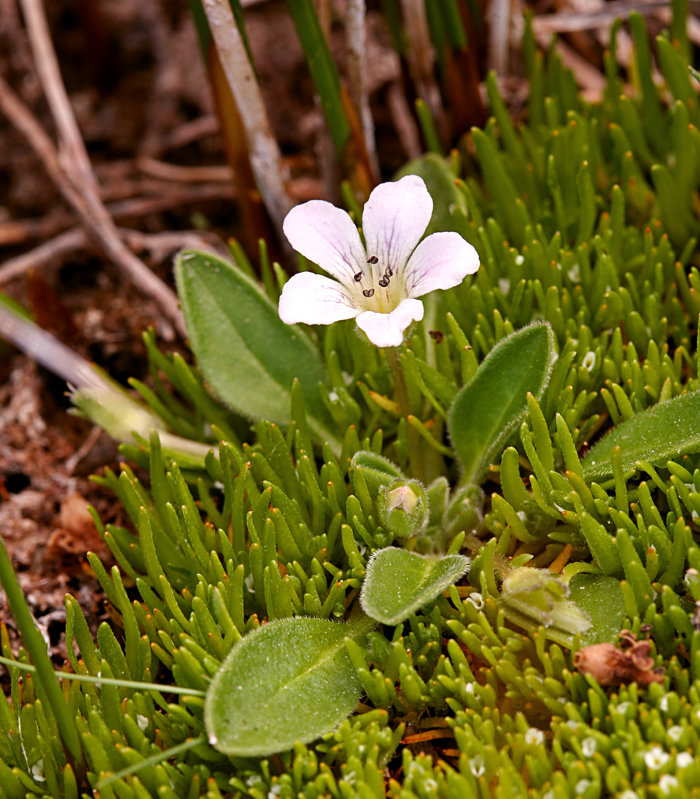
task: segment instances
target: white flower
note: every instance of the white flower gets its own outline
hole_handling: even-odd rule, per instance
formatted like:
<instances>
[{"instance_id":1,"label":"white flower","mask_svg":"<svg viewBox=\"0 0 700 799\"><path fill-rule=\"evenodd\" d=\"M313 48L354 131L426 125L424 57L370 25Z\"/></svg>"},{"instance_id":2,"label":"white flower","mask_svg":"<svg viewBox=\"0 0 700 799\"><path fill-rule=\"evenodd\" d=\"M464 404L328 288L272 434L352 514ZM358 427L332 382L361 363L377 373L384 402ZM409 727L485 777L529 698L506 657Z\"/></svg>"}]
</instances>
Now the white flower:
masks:
<instances>
[{"instance_id":1,"label":"white flower","mask_svg":"<svg viewBox=\"0 0 700 799\"><path fill-rule=\"evenodd\" d=\"M531 745L537 745L541 744L544 740L544 733L539 729L530 727L525 733L525 736L524 736L526 744Z\"/></svg>"},{"instance_id":2,"label":"white flower","mask_svg":"<svg viewBox=\"0 0 700 799\"><path fill-rule=\"evenodd\" d=\"M666 774L662 775L659 781L659 787L662 793L667 794L671 791L671 789L679 786L679 782L677 778L672 775Z\"/></svg>"},{"instance_id":3,"label":"white flower","mask_svg":"<svg viewBox=\"0 0 700 799\"><path fill-rule=\"evenodd\" d=\"M585 757L592 757L596 751L597 747L596 739L592 737L588 737L582 741L581 745L582 751Z\"/></svg>"},{"instance_id":4,"label":"white flower","mask_svg":"<svg viewBox=\"0 0 700 799\"><path fill-rule=\"evenodd\" d=\"M635 791L631 790L624 790L620 795L619 799L639 799L638 795Z\"/></svg>"},{"instance_id":5,"label":"white flower","mask_svg":"<svg viewBox=\"0 0 700 799\"><path fill-rule=\"evenodd\" d=\"M678 742L682 735L684 731L682 727L678 725L674 725L667 730L667 734L670 739L674 742Z\"/></svg>"},{"instance_id":6,"label":"white flower","mask_svg":"<svg viewBox=\"0 0 700 799\"><path fill-rule=\"evenodd\" d=\"M580 779L576 784L575 789L577 796L582 795L591 784L590 780L584 779Z\"/></svg>"},{"instance_id":7,"label":"white flower","mask_svg":"<svg viewBox=\"0 0 700 799\"><path fill-rule=\"evenodd\" d=\"M423 180L416 175L408 175L395 182L383 183L374 189L364 207L362 223L366 249L352 220L347 213L325 201L313 200L293 208L284 220L283 230L294 249L329 273L332 279L309 272L298 273L285 284L279 304L279 315L285 323L328 324L340 320L354 318L373 344L380 347L401 346L405 329L413 322L423 319L424 305L417 298L437 289L447 289L459 285L465 276L477 271L480 262L476 250L456 232L435 232L418 244L431 218L433 203Z\"/></svg>"},{"instance_id":8,"label":"white flower","mask_svg":"<svg viewBox=\"0 0 700 799\"><path fill-rule=\"evenodd\" d=\"M582 366L590 372L594 369L596 362L596 356L595 352L589 351L584 357L582 362Z\"/></svg>"},{"instance_id":9,"label":"white flower","mask_svg":"<svg viewBox=\"0 0 700 799\"><path fill-rule=\"evenodd\" d=\"M693 756L688 752L683 752L676 755L676 766L678 770L684 769L693 764L694 760Z\"/></svg>"},{"instance_id":10,"label":"white flower","mask_svg":"<svg viewBox=\"0 0 700 799\"><path fill-rule=\"evenodd\" d=\"M657 770L661 768L669 761L670 757L660 746L652 746L644 755L644 759L648 768Z\"/></svg>"},{"instance_id":11,"label":"white flower","mask_svg":"<svg viewBox=\"0 0 700 799\"><path fill-rule=\"evenodd\" d=\"M483 757L481 754L477 754L474 758L469 759L469 763L470 769L473 775L478 778L485 773L485 769Z\"/></svg>"}]
</instances>

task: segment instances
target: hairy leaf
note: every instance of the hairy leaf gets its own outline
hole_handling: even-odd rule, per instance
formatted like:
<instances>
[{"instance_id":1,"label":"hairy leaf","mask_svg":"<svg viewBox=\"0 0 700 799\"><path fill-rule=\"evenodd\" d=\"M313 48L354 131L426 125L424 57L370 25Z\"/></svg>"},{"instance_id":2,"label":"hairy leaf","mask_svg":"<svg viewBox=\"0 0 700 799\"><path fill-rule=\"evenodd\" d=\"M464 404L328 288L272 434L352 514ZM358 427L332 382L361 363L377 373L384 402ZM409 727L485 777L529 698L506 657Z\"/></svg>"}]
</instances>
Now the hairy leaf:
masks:
<instances>
[{"instance_id":1,"label":"hairy leaf","mask_svg":"<svg viewBox=\"0 0 700 799\"><path fill-rule=\"evenodd\" d=\"M378 550L369 560L360 598L361 605L367 615L385 624L395 625L403 621L424 605L431 601L463 576L469 565L469 559L461 555L450 555L445 557L423 556L400 548L391 547Z\"/></svg>"},{"instance_id":2,"label":"hairy leaf","mask_svg":"<svg viewBox=\"0 0 700 799\"><path fill-rule=\"evenodd\" d=\"M298 378L302 387L310 426L320 440L335 441L326 428L327 415L318 391L318 383L324 379L324 368L316 350L303 332L282 322L275 307L254 282L228 262L210 253L185 250L176 257L175 270L178 290L192 348L204 376L221 400L240 413L255 419L262 418L284 424L290 422L292 380Z\"/></svg>"},{"instance_id":3,"label":"hairy leaf","mask_svg":"<svg viewBox=\"0 0 700 799\"><path fill-rule=\"evenodd\" d=\"M581 461L585 480L594 480L612 475L611 455L614 448L620 446L623 471L632 471L638 461L645 461L652 465L660 465L683 454L700 451L700 391L695 391L655 405L620 424L592 448Z\"/></svg>"},{"instance_id":4,"label":"hairy leaf","mask_svg":"<svg viewBox=\"0 0 700 799\"><path fill-rule=\"evenodd\" d=\"M264 756L290 749L296 742L307 743L332 730L350 715L359 699L360 682L344 645L345 637L359 639L375 625L365 617L352 624L335 623L320 619L296 617L274 621L245 636L232 650L211 682L205 702L205 721L210 744L221 752L239 756Z\"/></svg>"},{"instance_id":5,"label":"hairy leaf","mask_svg":"<svg viewBox=\"0 0 700 799\"><path fill-rule=\"evenodd\" d=\"M585 612L591 621L591 627L582 634L582 642L586 645L616 641L620 632L625 614L624 600L619 580L611 576L580 573L573 576L569 583L569 599Z\"/></svg>"},{"instance_id":6,"label":"hairy leaf","mask_svg":"<svg viewBox=\"0 0 700 799\"><path fill-rule=\"evenodd\" d=\"M470 382L461 389L449 411L448 422L452 443L463 468L463 484L478 483L506 444L527 410L527 393L532 393L536 399L540 399L549 381L554 354L554 336L548 323L534 323L501 339L487 356Z\"/></svg>"}]
</instances>

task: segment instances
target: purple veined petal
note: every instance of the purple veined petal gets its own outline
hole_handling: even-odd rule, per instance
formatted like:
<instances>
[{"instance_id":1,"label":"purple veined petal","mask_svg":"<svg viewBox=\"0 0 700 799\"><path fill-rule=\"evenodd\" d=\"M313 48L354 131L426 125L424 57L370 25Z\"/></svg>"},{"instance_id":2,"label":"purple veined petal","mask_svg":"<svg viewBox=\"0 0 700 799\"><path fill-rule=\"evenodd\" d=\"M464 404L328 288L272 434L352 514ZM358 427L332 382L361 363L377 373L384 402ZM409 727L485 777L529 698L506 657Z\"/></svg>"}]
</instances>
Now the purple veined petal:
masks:
<instances>
[{"instance_id":1,"label":"purple veined petal","mask_svg":"<svg viewBox=\"0 0 700 799\"><path fill-rule=\"evenodd\" d=\"M279 317L287 324L303 323L308 324L328 324L357 316L360 311L354 307L349 291L340 282L309 272L294 275L284 286L279 302Z\"/></svg>"},{"instance_id":2,"label":"purple veined petal","mask_svg":"<svg viewBox=\"0 0 700 799\"><path fill-rule=\"evenodd\" d=\"M405 294L410 297L417 297L438 289L448 289L460 284L466 275L472 274L478 270L480 263L477 251L456 232L439 232L430 235L420 243L411 256L404 271L403 279Z\"/></svg>"},{"instance_id":3,"label":"purple veined petal","mask_svg":"<svg viewBox=\"0 0 700 799\"><path fill-rule=\"evenodd\" d=\"M293 248L347 286L353 286L353 277L365 267L367 258L358 231L349 215L344 211L325 201L311 200L292 209L287 215L283 223L283 230Z\"/></svg>"},{"instance_id":4,"label":"purple veined petal","mask_svg":"<svg viewBox=\"0 0 700 799\"><path fill-rule=\"evenodd\" d=\"M363 229L367 250L367 257L379 259L374 269L379 277L385 272L386 267L390 267L399 277L412 252L420 240L428 225L432 214L433 202L424 182L419 176L407 175L398 181L380 184L372 192L364 207L363 214Z\"/></svg>"},{"instance_id":5,"label":"purple veined petal","mask_svg":"<svg viewBox=\"0 0 700 799\"><path fill-rule=\"evenodd\" d=\"M424 314L424 308L421 300L411 299L405 299L391 313L382 313L367 311L359 314L356 319L357 324L366 334L371 342L379 347L396 347L402 344L406 328L414 321L420 321Z\"/></svg>"}]
</instances>

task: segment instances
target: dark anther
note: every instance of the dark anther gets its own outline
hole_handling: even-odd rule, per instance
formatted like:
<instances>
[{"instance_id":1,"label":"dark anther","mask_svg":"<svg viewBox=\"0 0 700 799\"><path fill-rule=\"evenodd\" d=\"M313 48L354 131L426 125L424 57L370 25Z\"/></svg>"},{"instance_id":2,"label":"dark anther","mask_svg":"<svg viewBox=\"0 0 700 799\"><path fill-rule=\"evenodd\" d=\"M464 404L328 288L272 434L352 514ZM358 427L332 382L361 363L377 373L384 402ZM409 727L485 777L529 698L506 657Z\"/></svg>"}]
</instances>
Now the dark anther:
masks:
<instances>
[{"instance_id":1,"label":"dark anther","mask_svg":"<svg viewBox=\"0 0 700 799\"><path fill-rule=\"evenodd\" d=\"M388 265L385 271L385 276L391 277L392 275L393 277L393 271Z\"/></svg>"},{"instance_id":2,"label":"dark anther","mask_svg":"<svg viewBox=\"0 0 700 799\"><path fill-rule=\"evenodd\" d=\"M428 331L431 338L438 344L442 343L445 337L445 335L442 331L438 330L432 330Z\"/></svg>"},{"instance_id":3,"label":"dark anther","mask_svg":"<svg viewBox=\"0 0 700 799\"><path fill-rule=\"evenodd\" d=\"M363 276L363 272L359 272L354 275L354 279L356 282L360 282Z\"/></svg>"},{"instance_id":4,"label":"dark anther","mask_svg":"<svg viewBox=\"0 0 700 799\"><path fill-rule=\"evenodd\" d=\"M368 298L373 296L376 290L372 289L366 289L364 290L363 291L363 295Z\"/></svg>"},{"instance_id":5,"label":"dark anther","mask_svg":"<svg viewBox=\"0 0 700 799\"><path fill-rule=\"evenodd\" d=\"M389 280L387 278L383 278L378 281L379 287L380 285L383 289L385 287L389 284Z\"/></svg>"},{"instance_id":6,"label":"dark anther","mask_svg":"<svg viewBox=\"0 0 700 799\"><path fill-rule=\"evenodd\" d=\"M378 258L377 256L373 256L368 259L367 263L372 264L377 264L379 259Z\"/></svg>"}]
</instances>

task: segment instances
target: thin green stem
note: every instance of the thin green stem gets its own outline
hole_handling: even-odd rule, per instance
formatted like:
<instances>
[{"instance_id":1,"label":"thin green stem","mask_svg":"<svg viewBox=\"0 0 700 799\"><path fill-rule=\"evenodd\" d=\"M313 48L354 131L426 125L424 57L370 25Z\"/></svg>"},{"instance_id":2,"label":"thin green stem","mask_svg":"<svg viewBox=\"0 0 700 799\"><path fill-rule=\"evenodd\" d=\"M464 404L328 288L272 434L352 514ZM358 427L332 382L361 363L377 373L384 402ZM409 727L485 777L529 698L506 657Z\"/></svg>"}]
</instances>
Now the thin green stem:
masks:
<instances>
[{"instance_id":1,"label":"thin green stem","mask_svg":"<svg viewBox=\"0 0 700 799\"><path fill-rule=\"evenodd\" d=\"M401 416L406 419L412 415L412 411L400 355L400 348L394 347L383 348L392 374L394 394L394 399L399 406ZM420 446L420 437L417 431L409 424L407 430L407 435L409 447L409 463L412 477L424 481L424 472Z\"/></svg>"},{"instance_id":2,"label":"thin green stem","mask_svg":"<svg viewBox=\"0 0 700 799\"><path fill-rule=\"evenodd\" d=\"M204 697L207 693L201 690L183 687L109 678L98 676L69 673L53 670L58 679L64 679L76 681L130 688L141 690L156 690L162 692L190 696ZM36 672L36 667L0 656L0 664L30 672Z\"/></svg>"},{"instance_id":3,"label":"thin green stem","mask_svg":"<svg viewBox=\"0 0 700 799\"><path fill-rule=\"evenodd\" d=\"M30 657L35 665L37 678L46 695L57 722L64 745L79 772L82 772L84 763L82 747L76 726L47 652L46 643L36 626L27 602L19 584L4 543L0 537L0 581L5 591L9 605Z\"/></svg>"}]
</instances>

